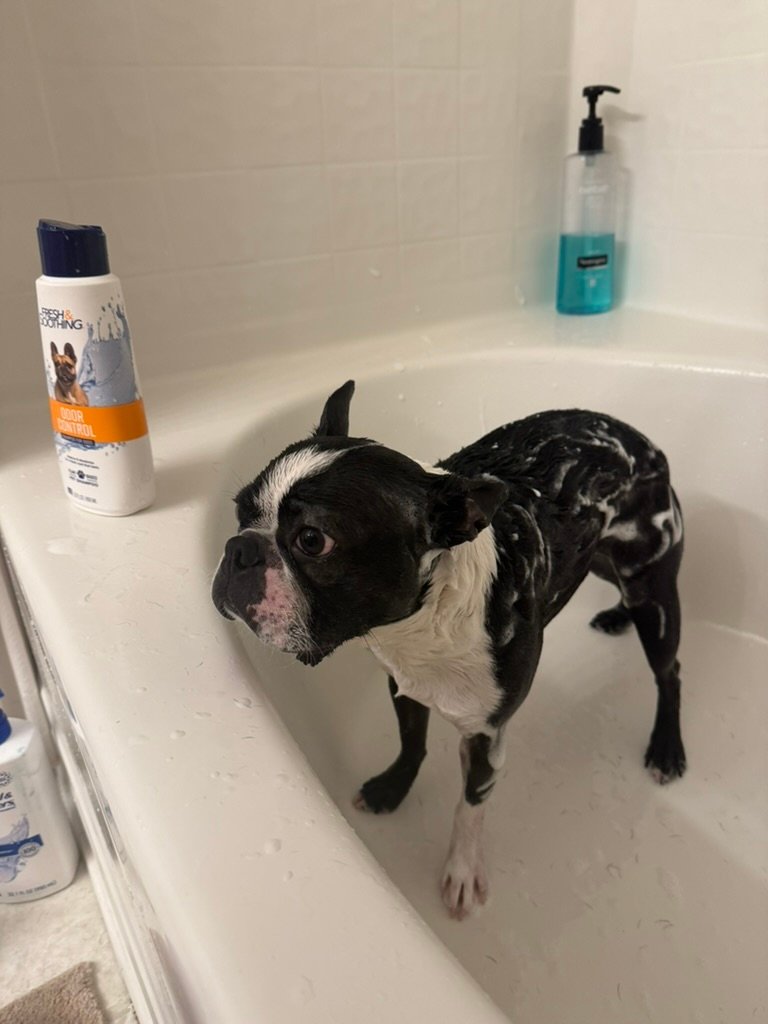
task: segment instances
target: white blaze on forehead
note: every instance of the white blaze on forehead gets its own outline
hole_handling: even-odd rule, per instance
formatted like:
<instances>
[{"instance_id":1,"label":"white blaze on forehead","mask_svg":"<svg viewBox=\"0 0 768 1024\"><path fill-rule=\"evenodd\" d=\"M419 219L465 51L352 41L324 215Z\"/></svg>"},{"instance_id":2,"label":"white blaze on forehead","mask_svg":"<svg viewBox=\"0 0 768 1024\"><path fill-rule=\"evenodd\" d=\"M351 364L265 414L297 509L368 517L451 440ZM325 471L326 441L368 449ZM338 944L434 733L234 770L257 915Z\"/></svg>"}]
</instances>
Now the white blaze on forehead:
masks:
<instances>
[{"instance_id":1,"label":"white blaze on forehead","mask_svg":"<svg viewBox=\"0 0 768 1024\"><path fill-rule=\"evenodd\" d=\"M325 469L348 450L322 450L313 445L285 456L277 462L261 485L258 495L258 499L262 512L259 523L260 527L274 532L277 528L278 514L280 503L292 487L301 479L313 476Z\"/></svg>"}]
</instances>

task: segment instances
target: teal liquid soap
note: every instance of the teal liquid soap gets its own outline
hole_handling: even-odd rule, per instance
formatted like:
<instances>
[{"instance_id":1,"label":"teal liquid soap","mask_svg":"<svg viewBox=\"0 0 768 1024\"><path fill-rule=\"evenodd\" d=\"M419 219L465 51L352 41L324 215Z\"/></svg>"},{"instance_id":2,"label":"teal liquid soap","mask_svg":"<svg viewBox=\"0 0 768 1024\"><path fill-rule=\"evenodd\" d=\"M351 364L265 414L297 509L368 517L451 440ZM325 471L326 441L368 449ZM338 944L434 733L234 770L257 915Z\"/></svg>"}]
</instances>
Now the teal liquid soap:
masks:
<instances>
[{"instance_id":1,"label":"teal liquid soap","mask_svg":"<svg viewBox=\"0 0 768 1024\"><path fill-rule=\"evenodd\" d=\"M613 290L615 237L613 233L598 235L561 235L559 253L556 309L561 313L582 315L604 312L612 308L613 300Z\"/></svg>"}]
</instances>

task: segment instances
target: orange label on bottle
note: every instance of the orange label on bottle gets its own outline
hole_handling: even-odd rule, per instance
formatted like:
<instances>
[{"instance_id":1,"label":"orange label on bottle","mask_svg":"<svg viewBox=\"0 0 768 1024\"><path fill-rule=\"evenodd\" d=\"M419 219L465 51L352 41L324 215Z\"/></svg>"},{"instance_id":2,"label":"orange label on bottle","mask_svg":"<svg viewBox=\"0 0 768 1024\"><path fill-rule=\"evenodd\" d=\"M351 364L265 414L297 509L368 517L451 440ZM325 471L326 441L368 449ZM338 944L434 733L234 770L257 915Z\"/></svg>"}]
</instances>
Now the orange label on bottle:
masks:
<instances>
[{"instance_id":1,"label":"orange label on bottle","mask_svg":"<svg viewBox=\"0 0 768 1024\"><path fill-rule=\"evenodd\" d=\"M139 438L147 434L148 430L142 398L127 404L108 407L73 405L60 402L49 397L51 420L54 431L75 439L99 444L124 442Z\"/></svg>"}]
</instances>

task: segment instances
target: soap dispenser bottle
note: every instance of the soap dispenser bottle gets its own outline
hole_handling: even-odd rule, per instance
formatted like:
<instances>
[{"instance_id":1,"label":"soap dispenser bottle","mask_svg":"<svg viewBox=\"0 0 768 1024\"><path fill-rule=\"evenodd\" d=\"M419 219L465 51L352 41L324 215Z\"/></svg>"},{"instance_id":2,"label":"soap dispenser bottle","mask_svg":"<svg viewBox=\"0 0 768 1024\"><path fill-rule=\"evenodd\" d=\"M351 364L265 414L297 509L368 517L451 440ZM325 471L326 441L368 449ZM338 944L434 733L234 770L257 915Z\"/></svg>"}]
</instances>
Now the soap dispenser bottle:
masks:
<instances>
[{"instance_id":1,"label":"soap dispenser bottle","mask_svg":"<svg viewBox=\"0 0 768 1024\"><path fill-rule=\"evenodd\" d=\"M582 93L589 103L589 114L581 122L578 151L565 158L556 306L558 312L568 314L590 314L604 312L612 307L614 295L616 179L614 159L603 147L603 123L596 113L597 99L605 92L620 93L619 89L609 85L586 86Z\"/></svg>"},{"instance_id":2,"label":"soap dispenser bottle","mask_svg":"<svg viewBox=\"0 0 768 1024\"><path fill-rule=\"evenodd\" d=\"M38 899L63 889L74 879L79 855L46 753L38 730L30 723L21 719L9 718L0 708L0 903L15 903Z\"/></svg>"}]
</instances>

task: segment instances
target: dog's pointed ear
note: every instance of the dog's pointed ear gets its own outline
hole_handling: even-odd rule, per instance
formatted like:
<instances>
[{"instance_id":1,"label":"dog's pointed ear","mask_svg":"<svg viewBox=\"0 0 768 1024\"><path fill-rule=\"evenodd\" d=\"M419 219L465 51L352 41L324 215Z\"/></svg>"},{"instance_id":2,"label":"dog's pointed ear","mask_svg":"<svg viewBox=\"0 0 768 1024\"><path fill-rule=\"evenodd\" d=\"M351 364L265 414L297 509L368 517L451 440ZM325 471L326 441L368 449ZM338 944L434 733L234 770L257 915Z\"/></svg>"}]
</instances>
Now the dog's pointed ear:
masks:
<instances>
[{"instance_id":1,"label":"dog's pointed ear","mask_svg":"<svg viewBox=\"0 0 768 1024\"><path fill-rule=\"evenodd\" d=\"M349 407L355 387L354 380L349 380L333 393L329 397L325 404L320 421L314 432L313 437L347 437L349 430Z\"/></svg>"},{"instance_id":2,"label":"dog's pointed ear","mask_svg":"<svg viewBox=\"0 0 768 1024\"><path fill-rule=\"evenodd\" d=\"M56 345L55 342L51 341L50 345L51 349L51 353L52 357L55 357L59 355L58 350Z\"/></svg>"},{"instance_id":3,"label":"dog's pointed ear","mask_svg":"<svg viewBox=\"0 0 768 1024\"><path fill-rule=\"evenodd\" d=\"M66 342L64 349L64 353L67 357L73 361L76 361L76 356L74 348L70 342Z\"/></svg>"},{"instance_id":4,"label":"dog's pointed ear","mask_svg":"<svg viewBox=\"0 0 768 1024\"><path fill-rule=\"evenodd\" d=\"M508 487L500 480L491 476L467 478L451 474L435 477L429 488L428 518L431 544L439 548L448 548L475 539L479 533L489 525L496 511L508 495Z\"/></svg>"}]
</instances>

